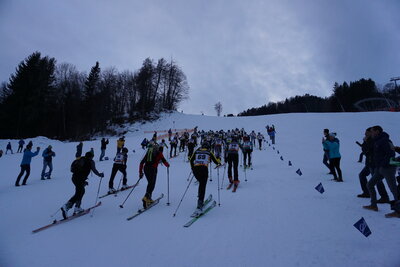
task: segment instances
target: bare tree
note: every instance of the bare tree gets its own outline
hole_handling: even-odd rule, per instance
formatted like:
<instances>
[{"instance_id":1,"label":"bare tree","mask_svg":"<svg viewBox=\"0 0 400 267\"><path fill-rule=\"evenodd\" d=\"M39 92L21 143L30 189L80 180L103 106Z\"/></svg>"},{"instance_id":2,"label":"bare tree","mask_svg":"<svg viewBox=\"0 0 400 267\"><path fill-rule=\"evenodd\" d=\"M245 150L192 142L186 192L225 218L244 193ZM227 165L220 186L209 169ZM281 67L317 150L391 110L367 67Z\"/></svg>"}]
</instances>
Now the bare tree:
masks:
<instances>
[{"instance_id":1,"label":"bare tree","mask_svg":"<svg viewBox=\"0 0 400 267\"><path fill-rule=\"evenodd\" d=\"M219 102L215 104L214 108L216 111L218 116L220 116L223 108L222 109L222 105L221 102Z\"/></svg>"}]
</instances>

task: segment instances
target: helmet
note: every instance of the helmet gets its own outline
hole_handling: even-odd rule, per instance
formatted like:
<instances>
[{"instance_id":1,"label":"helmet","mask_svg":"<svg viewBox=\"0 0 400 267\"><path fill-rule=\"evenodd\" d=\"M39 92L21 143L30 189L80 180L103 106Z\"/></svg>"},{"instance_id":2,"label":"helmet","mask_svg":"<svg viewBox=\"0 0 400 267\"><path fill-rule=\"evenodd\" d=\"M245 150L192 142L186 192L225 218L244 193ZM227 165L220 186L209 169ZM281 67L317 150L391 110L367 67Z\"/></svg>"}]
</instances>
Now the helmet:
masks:
<instances>
[{"instance_id":1,"label":"helmet","mask_svg":"<svg viewBox=\"0 0 400 267\"><path fill-rule=\"evenodd\" d=\"M201 147L206 149L210 149L210 145L209 142L206 141L202 143Z\"/></svg>"},{"instance_id":2,"label":"helmet","mask_svg":"<svg viewBox=\"0 0 400 267\"><path fill-rule=\"evenodd\" d=\"M86 151L85 157L91 159L93 159L94 155L92 152L88 151L87 153Z\"/></svg>"}]
</instances>

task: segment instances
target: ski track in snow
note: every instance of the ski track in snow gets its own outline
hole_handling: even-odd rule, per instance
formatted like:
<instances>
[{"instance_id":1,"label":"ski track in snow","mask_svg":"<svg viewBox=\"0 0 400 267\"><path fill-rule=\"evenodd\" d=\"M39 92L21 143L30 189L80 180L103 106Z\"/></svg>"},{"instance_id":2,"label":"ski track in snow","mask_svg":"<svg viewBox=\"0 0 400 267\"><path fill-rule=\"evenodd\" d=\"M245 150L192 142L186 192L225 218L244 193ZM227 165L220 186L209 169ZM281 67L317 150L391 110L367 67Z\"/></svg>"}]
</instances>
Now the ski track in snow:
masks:
<instances>
[{"instance_id":1,"label":"ski track in snow","mask_svg":"<svg viewBox=\"0 0 400 267\"><path fill-rule=\"evenodd\" d=\"M141 180L122 210L119 206L130 191L119 192L118 197L110 196L102 199L102 205L94 211L93 217L87 215L36 234L30 232L52 221L51 216L72 196L74 189L69 168L75 154L76 143L62 142L41 137L26 139L41 147L40 155L32 159L31 172L27 186L15 187L14 183L19 171L22 154L4 155L0 160L0 208L2 212L0 223L0 266L194 266L400 266L399 243L400 219L384 219L384 214L390 212L389 205L379 205L379 212L373 212L362 209L370 200L356 198L361 191L357 175L364 165L357 163L360 150L355 141L362 141L364 131L368 126L381 125L396 145L400 145L400 113L373 112L364 113L287 114L251 117L228 118L188 115L179 113L167 114L155 122L128 126L126 137L126 146L129 150L128 167L128 184L134 184L138 178L138 164L144 152L140 147L141 140L152 135L142 133L147 130L167 130L175 125L177 129L198 127L205 130L244 128L248 131L262 132L268 139L264 126L274 124L277 131L275 150L268 146L266 150L254 150L253 155L254 170L247 170L247 183L243 169L239 168L240 185L236 193L226 190L227 174L224 180L224 187L220 192L221 206L215 208L188 228L183 227L196 206L197 198L197 185L191 184L176 217L172 216L188 184L187 180L190 170L189 164L183 161L183 154L168 160L171 164L170 173L170 206L166 206L167 198L167 175L165 166L159 166L156 188L152 196L165 195L160 203L147 212L130 221L125 220L139 209L147 184L146 179ZM327 169L322 163L322 131L326 127L337 133L340 140L344 183L332 182ZM101 185L100 195L106 193L118 137L111 137L106 154L111 160L98 162L100 151L100 140L84 142L84 153L94 147L97 170L106 172ZM42 162L41 153L50 143L55 151L53 180L40 181ZM88 207L94 204L100 179L91 174L82 205ZM352 226L363 216L373 232L367 239ZM206 195L211 194L218 203L217 170L212 169L213 182L208 182ZM321 182L326 190L322 195L313 188ZM0 140L0 149L4 150L8 140ZM113 182L117 186L122 174L118 174ZM13 151L17 151L17 140L12 140ZM300 167L303 176L298 176L295 172ZM221 167L219 177L221 183L223 176ZM294 166L288 166L289 159Z\"/></svg>"}]
</instances>

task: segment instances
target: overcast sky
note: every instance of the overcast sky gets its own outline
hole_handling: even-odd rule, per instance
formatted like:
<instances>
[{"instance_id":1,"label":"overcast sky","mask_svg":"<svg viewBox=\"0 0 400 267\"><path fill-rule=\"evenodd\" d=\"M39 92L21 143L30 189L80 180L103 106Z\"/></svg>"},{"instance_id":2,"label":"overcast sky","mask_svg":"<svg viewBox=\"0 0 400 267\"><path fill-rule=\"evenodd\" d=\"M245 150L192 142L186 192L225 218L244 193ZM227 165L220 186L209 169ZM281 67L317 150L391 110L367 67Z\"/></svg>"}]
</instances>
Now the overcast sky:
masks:
<instances>
[{"instance_id":1,"label":"overcast sky","mask_svg":"<svg viewBox=\"0 0 400 267\"><path fill-rule=\"evenodd\" d=\"M7 81L19 62L35 51L56 58L58 63L66 62L76 65L78 70L88 72L97 60L103 69L114 65L119 71L140 69L144 58L175 60L187 76L190 87L190 99L181 104L178 109L188 113L216 115L212 106L220 100L223 106L223 114L240 112L248 108L260 106L269 102L283 100L287 97L309 93L320 96L330 96L334 82L353 81L362 78L371 78L379 83L387 83L391 77L400 76L400 0L252 0L124 0L0 0L0 81Z\"/></svg>"}]
</instances>

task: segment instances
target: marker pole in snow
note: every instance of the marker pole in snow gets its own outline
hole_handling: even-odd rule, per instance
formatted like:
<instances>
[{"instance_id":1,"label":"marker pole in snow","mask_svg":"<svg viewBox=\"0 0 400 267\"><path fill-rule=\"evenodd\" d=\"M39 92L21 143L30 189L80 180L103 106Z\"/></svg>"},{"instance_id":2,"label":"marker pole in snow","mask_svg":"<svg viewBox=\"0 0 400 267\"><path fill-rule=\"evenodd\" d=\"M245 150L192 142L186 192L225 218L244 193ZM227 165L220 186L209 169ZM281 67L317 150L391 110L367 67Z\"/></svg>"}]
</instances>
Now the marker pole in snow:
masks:
<instances>
[{"instance_id":1,"label":"marker pole in snow","mask_svg":"<svg viewBox=\"0 0 400 267\"><path fill-rule=\"evenodd\" d=\"M194 175L193 175L189 182L187 187L178 205L178 206L175 211L173 215L173 217L175 217L178 210L179 209L182 202L187 192L192 181L194 177Z\"/></svg>"},{"instance_id":2,"label":"marker pole in snow","mask_svg":"<svg viewBox=\"0 0 400 267\"><path fill-rule=\"evenodd\" d=\"M132 188L130 192L124 201L124 202L118 207L123 208L123 206L131 194L138 184L141 178L139 178Z\"/></svg>"},{"instance_id":3,"label":"marker pole in snow","mask_svg":"<svg viewBox=\"0 0 400 267\"><path fill-rule=\"evenodd\" d=\"M100 189L103 177L100 178L100 179L98 188L97 193L95 204L94 206L96 206L98 201ZM93 217L94 209L93 210L90 216Z\"/></svg>"},{"instance_id":4,"label":"marker pole in snow","mask_svg":"<svg viewBox=\"0 0 400 267\"><path fill-rule=\"evenodd\" d=\"M171 205L170 204L169 199L170 194L169 191L169 166L167 169L167 206Z\"/></svg>"}]
</instances>

